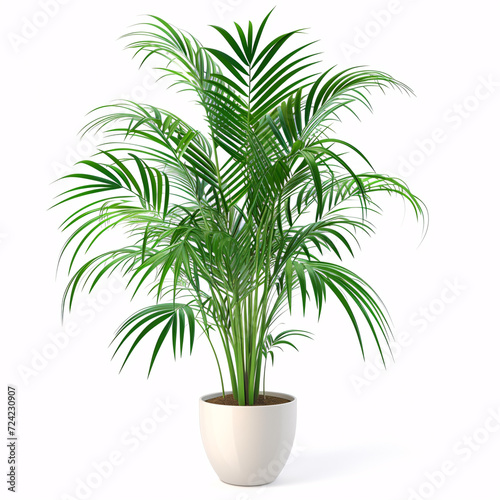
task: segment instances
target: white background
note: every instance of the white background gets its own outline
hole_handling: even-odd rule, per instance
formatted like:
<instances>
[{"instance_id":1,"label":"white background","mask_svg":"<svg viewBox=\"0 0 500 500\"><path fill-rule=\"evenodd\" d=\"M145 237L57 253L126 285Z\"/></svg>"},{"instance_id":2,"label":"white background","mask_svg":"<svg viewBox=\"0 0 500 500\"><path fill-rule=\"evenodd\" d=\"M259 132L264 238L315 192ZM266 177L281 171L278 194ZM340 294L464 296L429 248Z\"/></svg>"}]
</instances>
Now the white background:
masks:
<instances>
[{"instance_id":1,"label":"white background","mask_svg":"<svg viewBox=\"0 0 500 500\"><path fill-rule=\"evenodd\" d=\"M50 17L43 13L42 2L22 0L5 5L1 18L2 77L0 246L3 402L7 383L17 385L19 405L19 467L18 500L91 499L293 499L396 500L426 498L451 500L500 499L500 425L500 421L498 301L498 225L500 70L498 63L500 9L490 0L470 2L416 0L386 1L209 0L173 2L155 0L47 1ZM175 362L168 348L163 351L149 380L145 379L151 344L143 346L120 375L120 360L110 361L109 342L119 322L150 301L143 296L132 303L116 279L89 296L78 296L76 310L61 327L59 305L66 278L64 269L55 277L57 258L65 237L57 231L65 210L47 211L58 188L49 184L92 150L92 143L76 138L88 110L124 96L173 110L201 127L199 111L183 96L177 96L162 83L154 86L149 68L140 69L118 37L144 13L156 14L194 34L207 45L221 43L209 25L259 20L276 4L267 36L300 27L310 27L309 38L318 39L326 61L344 67L362 64L391 73L415 89L416 99L400 95L374 96L375 114L362 113L362 124L349 116L337 134L362 149L379 171L401 176L427 204L431 215L428 236L419 247L421 228L398 201L385 201L385 219L376 219L380 231L348 265L377 289L391 312L396 336L395 361L381 371L372 345L364 365L354 334L342 310L332 299L319 324L311 307L308 316L293 321L314 331L316 340L300 342L300 352L279 353L268 378L268 388L297 395L299 416L294 456L274 485L250 490L220 483L205 457L198 431L198 396L219 390L216 367L202 337L191 355ZM95 470L111 457L121 462L110 470ZM169 418L157 401L170 401ZM141 441L131 435L141 425ZM8 496L2 480L1 497Z\"/></svg>"}]
</instances>

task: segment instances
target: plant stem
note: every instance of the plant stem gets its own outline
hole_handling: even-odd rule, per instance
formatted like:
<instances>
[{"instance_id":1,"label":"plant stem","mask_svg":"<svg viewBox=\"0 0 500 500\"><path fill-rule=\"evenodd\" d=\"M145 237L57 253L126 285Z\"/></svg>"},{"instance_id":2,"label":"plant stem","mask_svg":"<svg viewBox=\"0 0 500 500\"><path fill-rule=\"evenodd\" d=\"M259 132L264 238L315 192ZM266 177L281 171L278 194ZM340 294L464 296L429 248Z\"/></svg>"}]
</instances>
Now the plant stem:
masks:
<instances>
[{"instance_id":1,"label":"plant stem","mask_svg":"<svg viewBox=\"0 0 500 500\"><path fill-rule=\"evenodd\" d=\"M263 396L265 400L266 395L266 391L265 387L266 377L267 359L267 355L265 358L264 366L263 379Z\"/></svg>"}]
</instances>

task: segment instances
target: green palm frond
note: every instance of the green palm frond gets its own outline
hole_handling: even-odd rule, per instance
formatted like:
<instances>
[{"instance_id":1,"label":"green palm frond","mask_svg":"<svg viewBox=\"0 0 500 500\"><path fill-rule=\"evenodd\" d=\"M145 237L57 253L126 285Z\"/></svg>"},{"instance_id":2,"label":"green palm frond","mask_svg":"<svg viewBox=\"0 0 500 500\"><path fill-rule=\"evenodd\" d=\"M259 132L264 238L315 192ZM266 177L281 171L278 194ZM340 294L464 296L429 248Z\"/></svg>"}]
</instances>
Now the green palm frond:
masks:
<instances>
[{"instance_id":1,"label":"green palm frond","mask_svg":"<svg viewBox=\"0 0 500 500\"><path fill-rule=\"evenodd\" d=\"M160 325L164 325L155 345L149 368L148 376L150 374L158 353L168 333L171 333L174 358L176 355L177 346L179 346L181 357L184 344L184 339L185 329L189 329L189 340L190 352L192 352L193 345L195 337L195 315L193 309L188 305L176 304L161 304L154 306L147 307L134 314L124 322L118 330L112 342L114 342L121 336L121 340L116 348L113 357L133 333L137 333L135 340L130 348L122 365L122 369L139 342L151 331Z\"/></svg>"}]
</instances>

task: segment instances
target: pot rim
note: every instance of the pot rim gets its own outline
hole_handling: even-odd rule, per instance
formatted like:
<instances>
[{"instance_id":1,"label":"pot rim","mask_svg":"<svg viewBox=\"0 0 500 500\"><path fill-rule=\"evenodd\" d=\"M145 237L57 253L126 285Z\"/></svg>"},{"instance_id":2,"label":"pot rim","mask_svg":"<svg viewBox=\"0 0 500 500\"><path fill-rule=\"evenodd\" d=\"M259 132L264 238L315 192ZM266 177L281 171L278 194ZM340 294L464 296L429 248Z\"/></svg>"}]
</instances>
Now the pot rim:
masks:
<instances>
[{"instance_id":1,"label":"pot rim","mask_svg":"<svg viewBox=\"0 0 500 500\"><path fill-rule=\"evenodd\" d=\"M236 411L248 409L271 409L274 407L281 407L289 405L296 403L297 399L296 397L287 393L284 393L272 391L266 391L266 395L284 398L290 400L285 403L281 403L272 405L245 406L233 405L220 405L213 403L208 403L207 400L218 397L224 395L221 391L213 393L207 394L199 398L200 403L208 404L223 408L228 408L232 410L237 409ZM232 392L226 392L226 394L232 394Z\"/></svg>"}]
</instances>

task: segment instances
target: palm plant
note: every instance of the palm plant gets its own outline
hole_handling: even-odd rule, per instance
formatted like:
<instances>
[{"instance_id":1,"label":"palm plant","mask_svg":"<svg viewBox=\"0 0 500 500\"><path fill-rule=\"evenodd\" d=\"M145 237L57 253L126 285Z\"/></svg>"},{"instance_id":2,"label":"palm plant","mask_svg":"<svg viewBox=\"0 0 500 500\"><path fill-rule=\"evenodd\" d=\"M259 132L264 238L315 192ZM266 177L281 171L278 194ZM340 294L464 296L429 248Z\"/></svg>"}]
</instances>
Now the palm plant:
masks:
<instances>
[{"instance_id":1,"label":"palm plant","mask_svg":"<svg viewBox=\"0 0 500 500\"><path fill-rule=\"evenodd\" d=\"M63 297L62 310L71 309L77 289L91 289L113 272L122 272L135 293L144 286L157 302L133 314L119 328L113 340L116 345L114 354L129 345L121 368L144 337L158 333L151 359L148 376L168 334L171 338L174 358L188 339L191 352L198 327L212 348L225 394L221 356L225 356L232 392L239 405L253 405L260 391L266 359L274 360L273 349L293 345L294 336L310 336L309 332L289 330L274 334L278 318L295 307L294 292L298 292L302 313L312 298L320 315L327 295L333 295L348 313L364 357L361 318L384 359L382 343L389 343L391 332L387 312L373 289L355 273L329 260L341 260L341 253L351 253L360 233L373 234L374 228L368 217L380 209L372 197L378 192L400 195L425 224L425 206L401 180L375 172L367 159L356 147L332 135L332 126L346 110L356 115L359 107L371 108L368 98L372 90L398 89L409 94L411 89L388 74L359 67L342 70L314 71L319 62L309 43L284 50L303 30L290 31L263 44L263 36L270 12L255 30L251 22L246 30L235 23L236 35L214 25L227 45L227 51L203 47L195 38L154 15L128 35L128 47L145 62L152 57L160 60L161 77L173 79L173 85L194 93L206 119L206 135L169 111L125 100L98 108L83 132L103 131L107 139L93 159L81 161L83 170L61 178L78 183L61 193L57 204L75 203L79 205L60 227L71 233L60 254L72 248L69 270L71 277ZM133 244L97 255L74 271L77 256L88 251L101 236L118 227L124 227ZM347 161L347 152L367 165L367 173L356 173ZM323 260L323 251L334 259Z\"/></svg>"}]
</instances>

